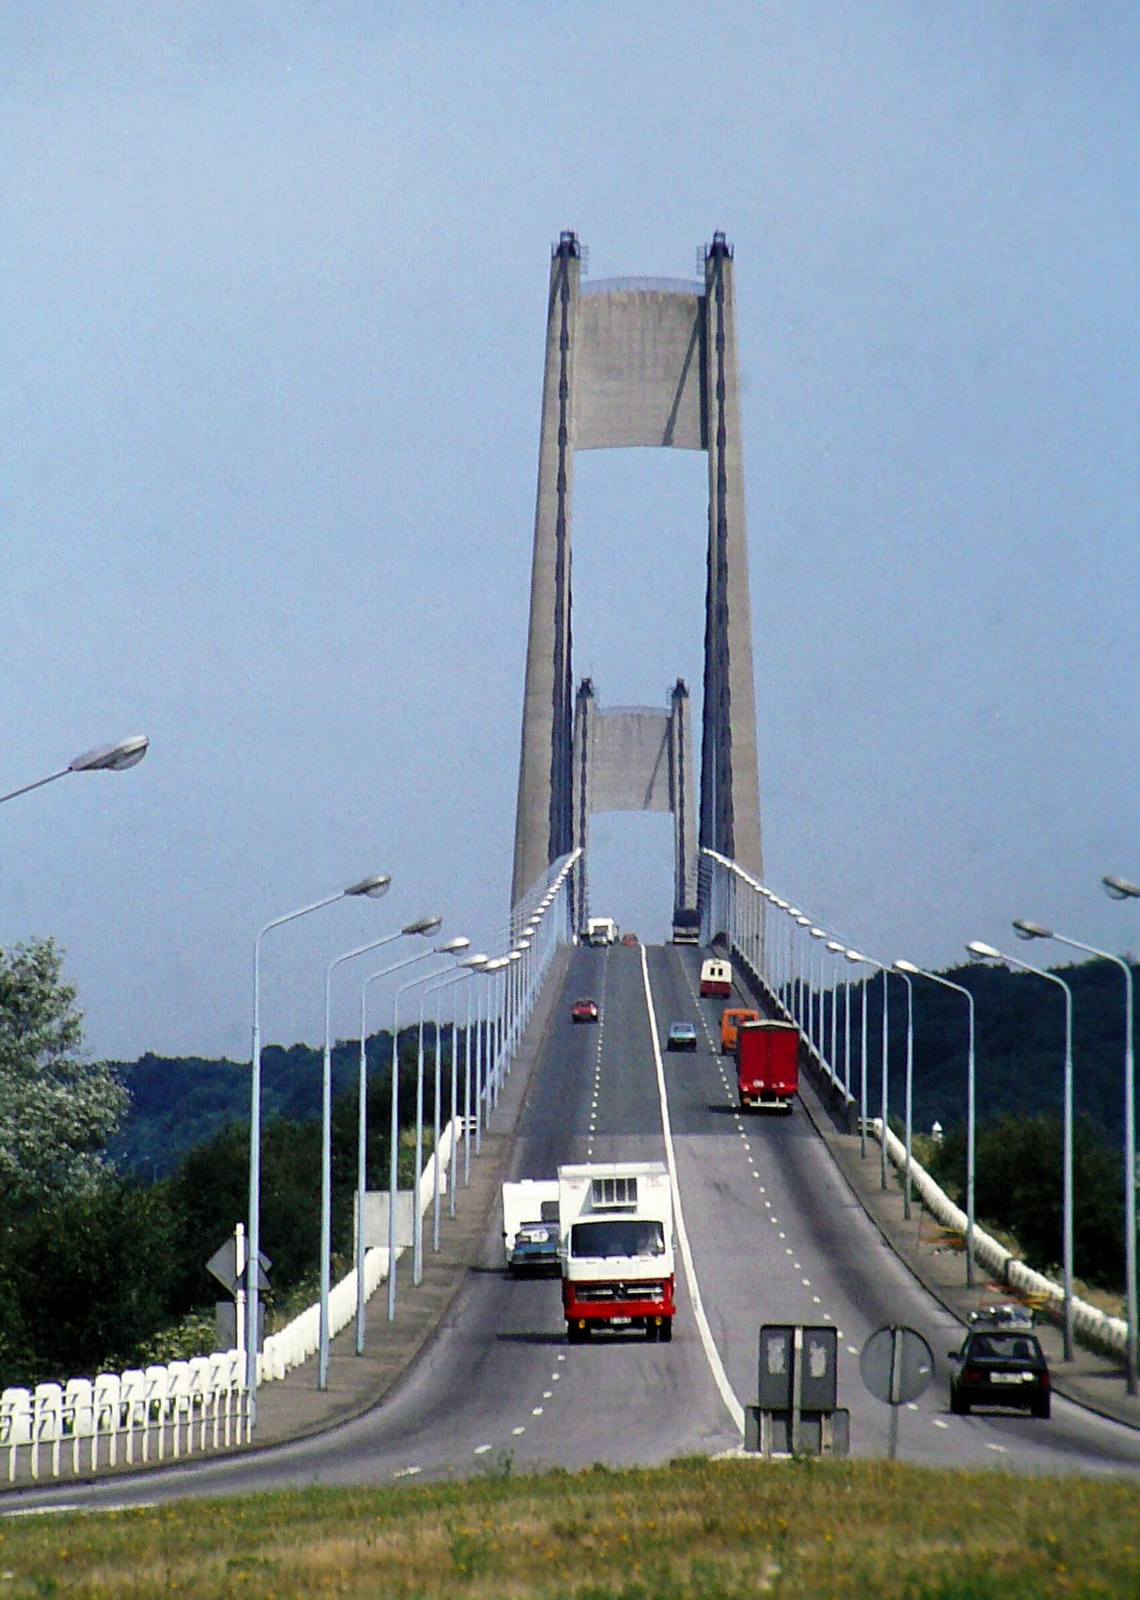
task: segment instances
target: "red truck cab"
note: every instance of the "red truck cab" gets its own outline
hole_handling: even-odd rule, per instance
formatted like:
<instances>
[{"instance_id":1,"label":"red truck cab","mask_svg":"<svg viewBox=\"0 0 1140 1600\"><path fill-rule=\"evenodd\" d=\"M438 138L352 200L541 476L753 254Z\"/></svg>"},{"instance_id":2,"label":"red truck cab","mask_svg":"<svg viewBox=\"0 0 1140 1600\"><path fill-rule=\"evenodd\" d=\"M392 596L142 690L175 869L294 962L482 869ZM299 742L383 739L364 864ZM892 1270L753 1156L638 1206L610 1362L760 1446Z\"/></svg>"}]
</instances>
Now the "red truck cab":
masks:
<instances>
[{"instance_id":1,"label":"red truck cab","mask_svg":"<svg viewBox=\"0 0 1140 1600\"><path fill-rule=\"evenodd\" d=\"M791 1110L793 1099L798 1090L799 1031L793 1024L771 1020L741 1022L738 1028L736 1050L739 1103L741 1107Z\"/></svg>"}]
</instances>

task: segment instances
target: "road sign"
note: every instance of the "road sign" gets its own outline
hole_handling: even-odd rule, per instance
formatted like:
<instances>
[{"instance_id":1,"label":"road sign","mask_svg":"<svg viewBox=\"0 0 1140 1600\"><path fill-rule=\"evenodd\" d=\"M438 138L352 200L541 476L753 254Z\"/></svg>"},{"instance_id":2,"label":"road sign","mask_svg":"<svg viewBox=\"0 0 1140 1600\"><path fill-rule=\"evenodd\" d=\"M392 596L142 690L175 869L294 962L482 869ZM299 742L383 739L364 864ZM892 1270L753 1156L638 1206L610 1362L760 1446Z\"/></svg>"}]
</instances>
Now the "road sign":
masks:
<instances>
[{"instance_id":1,"label":"road sign","mask_svg":"<svg viewBox=\"0 0 1140 1600\"><path fill-rule=\"evenodd\" d=\"M246 1270L239 1273L237 1265L238 1255L238 1240L236 1234L229 1237L206 1263L206 1269L222 1286L231 1295L248 1287ZM264 1253L259 1251L259 1263L258 1286L260 1292L269 1288L268 1272L272 1263Z\"/></svg>"},{"instance_id":2,"label":"road sign","mask_svg":"<svg viewBox=\"0 0 1140 1600\"><path fill-rule=\"evenodd\" d=\"M934 1360L929 1344L916 1330L903 1326L881 1328L867 1339L860 1356L860 1370L865 1386L878 1399L893 1406L910 1403L922 1394L933 1378Z\"/></svg>"},{"instance_id":3,"label":"road sign","mask_svg":"<svg viewBox=\"0 0 1140 1600\"><path fill-rule=\"evenodd\" d=\"M899 1408L918 1399L929 1384L934 1374L933 1354L927 1341L914 1329L903 1326L882 1327L867 1339L860 1354L860 1369L864 1384L873 1396L890 1406L889 1459L894 1460L897 1454Z\"/></svg>"}]
</instances>

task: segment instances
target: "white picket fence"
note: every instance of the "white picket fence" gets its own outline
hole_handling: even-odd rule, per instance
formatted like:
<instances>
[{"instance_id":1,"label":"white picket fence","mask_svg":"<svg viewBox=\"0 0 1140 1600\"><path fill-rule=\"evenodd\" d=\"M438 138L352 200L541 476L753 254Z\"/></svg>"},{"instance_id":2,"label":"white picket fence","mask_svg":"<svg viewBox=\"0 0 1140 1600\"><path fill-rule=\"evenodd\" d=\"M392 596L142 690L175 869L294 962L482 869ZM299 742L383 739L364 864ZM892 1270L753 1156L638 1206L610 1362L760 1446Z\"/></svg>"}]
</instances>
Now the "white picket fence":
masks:
<instances>
[{"instance_id":1,"label":"white picket fence","mask_svg":"<svg viewBox=\"0 0 1140 1600\"><path fill-rule=\"evenodd\" d=\"M33 1389L14 1387L0 1391L0 1467L10 1484L17 1479L87 1475L111 1468L168 1461L249 1441L249 1415L243 1351L234 1349L183 1361L56 1383L41 1383ZM266 1337L259 1359L259 1384L280 1379L317 1352L319 1341L319 1304L312 1305L276 1334ZM438 1166L440 1195L446 1195L453 1154L460 1147L466 1124L461 1118L447 1126L418 1180L415 1208L421 1221L433 1204ZM330 1338L344 1329L354 1318L357 1296L355 1267L332 1289L329 1299ZM365 1252L366 1299L388 1278L388 1248L378 1247Z\"/></svg>"}]
</instances>

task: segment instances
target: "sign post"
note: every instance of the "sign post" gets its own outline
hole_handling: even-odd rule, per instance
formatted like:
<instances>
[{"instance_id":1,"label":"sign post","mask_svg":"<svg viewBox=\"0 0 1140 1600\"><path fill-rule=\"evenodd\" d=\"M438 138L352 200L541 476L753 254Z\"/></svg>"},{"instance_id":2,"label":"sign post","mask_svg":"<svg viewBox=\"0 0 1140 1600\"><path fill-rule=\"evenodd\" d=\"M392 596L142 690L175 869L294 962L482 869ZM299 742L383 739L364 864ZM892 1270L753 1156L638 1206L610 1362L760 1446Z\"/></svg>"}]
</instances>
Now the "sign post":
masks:
<instances>
[{"instance_id":1,"label":"sign post","mask_svg":"<svg viewBox=\"0 0 1140 1600\"><path fill-rule=\"evenodd\" d=\"M860 1371L865 1385L874 1397L890 1406L889 1459L897 1459L898 1413L900 1406L917 1400L932 1380L934 1369L933 1354L925 1338L914 1329L904 1326L886 1326L868 1337L860 1356Z\"/></svg>"},{"instance_id":2,"label":"sign post","mask_svg":"<svg viewBox=\"0 0 1140 1600\"><path fill-rule=\"evenodd\" d=\"M217 1305L217 1328L219 1347L245 1350L248 1278L248 1247L244 1225L240 1222L235 1225L234 1234L226 1240L206 1263L206 1269L234 1300L233 1319L231 1323L229 1307L222 1301ZM268 1272L272 1262L263 1252L258 1251L258 1291L266 1291L269 1286ZM261 1347L263 1313L259 1305L257 1348Z\"/></svg>"}]
</instances>

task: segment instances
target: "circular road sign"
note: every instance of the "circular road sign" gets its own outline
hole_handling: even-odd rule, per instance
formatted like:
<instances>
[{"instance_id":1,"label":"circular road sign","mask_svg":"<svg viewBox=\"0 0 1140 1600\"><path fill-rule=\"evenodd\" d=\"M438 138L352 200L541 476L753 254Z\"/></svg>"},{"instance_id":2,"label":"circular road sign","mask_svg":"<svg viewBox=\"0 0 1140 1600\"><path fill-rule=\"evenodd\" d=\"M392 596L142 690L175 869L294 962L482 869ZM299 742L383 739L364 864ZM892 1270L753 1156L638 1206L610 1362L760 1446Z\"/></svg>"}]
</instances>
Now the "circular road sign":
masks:
<instances>
[{"instance_id":1,"label":"circular road sign","mask_svg":"<svg viewBox=\"0 0 1140 1600\"><path fill-rule=\"evenodd\" d=\"M867 1339L860 1356L860 1372L866 1388L880 1401L896 1406L914 1401L924 1392L934 1376L934 1357L929 1345L923 1336L914 1329L903 1326L882 1327Z\"/></svg>"}]
</instances>

